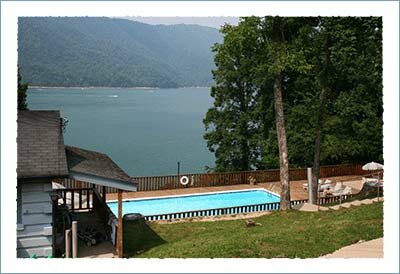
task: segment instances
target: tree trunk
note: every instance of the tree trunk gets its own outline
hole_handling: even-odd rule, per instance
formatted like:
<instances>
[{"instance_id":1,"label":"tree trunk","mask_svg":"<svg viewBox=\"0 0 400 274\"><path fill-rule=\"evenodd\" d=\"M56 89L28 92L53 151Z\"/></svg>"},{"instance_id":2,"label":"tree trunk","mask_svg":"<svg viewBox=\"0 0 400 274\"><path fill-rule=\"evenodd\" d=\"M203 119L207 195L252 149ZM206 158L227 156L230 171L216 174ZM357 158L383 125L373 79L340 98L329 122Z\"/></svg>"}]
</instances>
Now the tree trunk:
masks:
<instances>
[{"instance_id":1,"label":"tree trunk","mask_svg":"<svg viewBox=\"0 0 400 274\"><path fill-rule=\"evenodd\" d=\"M279 151L280 167L280 182L281 188L280 209L285 210L290 209L290 189L289 172L288 153L286 133L285 129L284 116L282 94L282 90L281 83L282 73L277 73L274 77L274 96L275 106L276 126L278 142Z\"/></svg>"},{"instance_id":2,"label":"tree trunk","mask_svg":"<svg viewBox=\"0 0 400 274\"><path fill-rule=\"evenodd\" d=\"M280 167L280 184L281 188L280 207L281 210L285 210L290 209L290 187L289 174L288 151L287 142L284 119L284 115L282 93L282 70L280 69L274 73L274 99L275 113L276 127L279 151ZM273 21L272 30L272 39L276 46L280 47L284 45L284 35L282 25L282 19L279 17L274 17ZM278 54L278 51L275 53Z\"/></svg>"},{"instance_id":3,"label":"tree trunk","mask_svg":"<svg viewBox=\"0 0 400 274\"><path fill-rule=\"evenodd\" d=\"M313 203L317 204L318 194L318 185L320 173L320 164L321 144L323 124L325 111L325 105L327 89L327 85L328 73L330 61L330 33L326 31L325 42L325 57L323 70L322 74L320 78L320 85L321 89L319 99L319 106L317 114L317 120L315 142L314 156L313 169L313 175L312 182L313 184L312 189Z\"/></svg>"},{"instance_id":4,"label":"tree trunk","mask_svg":"<svg viewBox=\"0 0 400 274\"><path fill-rule=\"evenodd\" d=\"M313 184L312 199L314 204L317 204L318 194L318 185L320 173L320 161L321 143L321 139L323 123L324 108L325 100L325 94L326 90L325 87L321 87L319 102L319 109L317 115L317 121L315 141L314 155L313 170L313 175L312 180Z\"/></svg>"}]
</instances>

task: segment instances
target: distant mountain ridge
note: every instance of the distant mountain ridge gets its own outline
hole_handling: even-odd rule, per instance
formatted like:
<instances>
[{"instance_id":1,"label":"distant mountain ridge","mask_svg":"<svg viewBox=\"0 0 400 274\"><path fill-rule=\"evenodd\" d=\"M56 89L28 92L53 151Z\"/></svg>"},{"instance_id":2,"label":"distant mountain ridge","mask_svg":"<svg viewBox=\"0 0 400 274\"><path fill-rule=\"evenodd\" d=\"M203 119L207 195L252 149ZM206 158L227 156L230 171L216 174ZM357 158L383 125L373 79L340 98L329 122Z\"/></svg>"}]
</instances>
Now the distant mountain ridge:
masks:
<instances>
[{"instance_id":1,"label":"distant mountain ridge","mask_svg":"<svg viewBox=\"0 0 400 274\"><path fill-rule=\"evenodd\" d=\"M83 87L92 86L117 87L161 87L208 86L213 83L211 70L214 66L211 48L214 43L221 42L222 37L218 30L213 28L195 25L150 25L129 20L103 17L20 17L18 27L18 47L19 63L23 80L34 86L79 86Z\"/></svg>"}]
</instances>

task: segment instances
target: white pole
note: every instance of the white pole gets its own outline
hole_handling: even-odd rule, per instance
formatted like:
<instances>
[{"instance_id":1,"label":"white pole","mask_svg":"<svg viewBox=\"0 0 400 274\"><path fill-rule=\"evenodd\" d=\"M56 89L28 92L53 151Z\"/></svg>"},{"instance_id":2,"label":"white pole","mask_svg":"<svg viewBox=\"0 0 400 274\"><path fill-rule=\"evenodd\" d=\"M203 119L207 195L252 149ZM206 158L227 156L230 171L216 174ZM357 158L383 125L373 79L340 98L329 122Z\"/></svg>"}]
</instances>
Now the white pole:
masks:
<instances>
[{"instance_id":1,"label":"white pole","mask_svg":"<svg viewBox=\"0 0 400 274\"><path fill-rule=\"evenodd\" d=\"M310 204L314 204L313 197L313 192L312 175L312 168L307 168L307 173L308 189L308 201Z\"/></svg>"},{"instance_id":2,"label":"white pole","mask_svg":"<svg viewBox=\"0 0 400 274\"><path fill-rule=\"evenodd\" d=\"M73 221L72 224L72 256L73 258L77 258L78 256L78 239L77 235L78 225L77 221Z\"/></svg>"},{"instance_id":3,"label":"white pole","mask_svg":"<svg viewBox=\"0 0 400 274\"><path fill-rule=\"evenodd\" d=\"M66 231L65 229L65 248L66 258L70 258L71 256L71 229L67 229Z\"/></svg>"},{"instance_id":4,"label":"white pole","mask_svg":"<svg viewBox=\"0 0 400 274\"><path fill-rule=\"evenodd\" d=\"M378 171L377 189L377 200L379 203L379 193L380 195L379 190L380 190L379 187L380 178L380 174Z\"/></svg>"}]
</instances>

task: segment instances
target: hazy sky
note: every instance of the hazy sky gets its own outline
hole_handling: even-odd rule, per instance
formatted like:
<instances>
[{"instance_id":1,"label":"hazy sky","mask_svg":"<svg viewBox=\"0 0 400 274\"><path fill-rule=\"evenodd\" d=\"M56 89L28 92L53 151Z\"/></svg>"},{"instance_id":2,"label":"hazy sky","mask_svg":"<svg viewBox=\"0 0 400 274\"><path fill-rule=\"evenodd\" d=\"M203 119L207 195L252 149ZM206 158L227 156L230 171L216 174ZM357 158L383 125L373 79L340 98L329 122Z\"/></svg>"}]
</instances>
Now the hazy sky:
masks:
<instances>
[{"instance_id":1,"label":"hazy sky","mask_svg":"<svg viewBox=\"0 0 400 274\"><path fill-rule=\"evenodd\" d=\"M154 25L161 24L169 25L176 24L194 24L211 27L218 28L226 23L237 25L239 18L237 17L122 17L124 18L133 20L145 23Z\"/></svg>"}]
</instances>

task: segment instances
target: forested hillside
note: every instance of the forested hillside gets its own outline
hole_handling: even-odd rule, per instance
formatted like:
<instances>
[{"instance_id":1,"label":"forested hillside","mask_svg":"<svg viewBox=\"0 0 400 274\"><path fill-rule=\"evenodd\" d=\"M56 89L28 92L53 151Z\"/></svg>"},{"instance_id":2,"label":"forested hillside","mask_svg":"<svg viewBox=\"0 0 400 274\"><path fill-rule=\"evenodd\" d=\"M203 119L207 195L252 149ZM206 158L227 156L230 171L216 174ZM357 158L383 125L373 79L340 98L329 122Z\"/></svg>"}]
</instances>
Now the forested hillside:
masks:
<instances>
[{"instance_id":1,"label":"forested hillside","mask_svg":"<svg viewBox=\"0 0 400 274\"><path fill-rule=\"evenodd\" d=\"M208 86L212 84L213 55L211 49L213 44L221 41L221 36L217 29L195 25L150 25L123 19L76 17L22 17L19 18L18 51L22 80L30 85L51 86L102 86L125 87L169 87L192 86Z\"/></svg>"}]
</instances>

